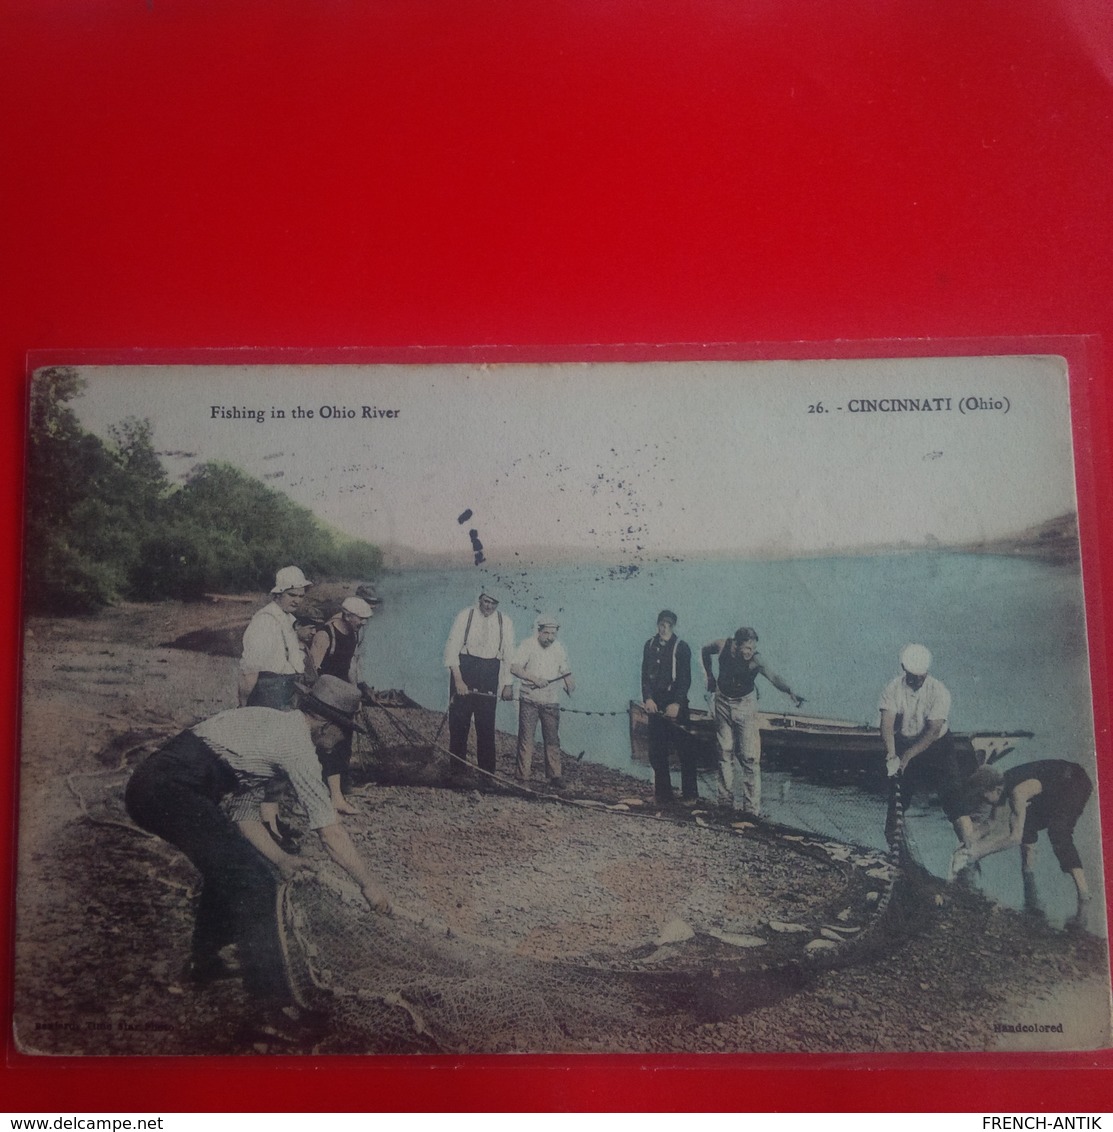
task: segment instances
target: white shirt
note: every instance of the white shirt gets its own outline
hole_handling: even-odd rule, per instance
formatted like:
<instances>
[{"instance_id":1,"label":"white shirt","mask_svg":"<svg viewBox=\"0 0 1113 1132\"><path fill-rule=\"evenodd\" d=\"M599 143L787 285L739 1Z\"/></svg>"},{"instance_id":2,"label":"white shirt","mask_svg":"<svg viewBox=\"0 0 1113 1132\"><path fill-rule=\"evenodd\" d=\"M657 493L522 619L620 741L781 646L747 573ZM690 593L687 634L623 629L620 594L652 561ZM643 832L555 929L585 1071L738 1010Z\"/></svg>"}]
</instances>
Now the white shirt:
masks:
<instances>
[{"instance_id":1,"label":"white shirt","mask_svg":"<svg viewBox=\"0 0 1113 1132\"><path fill-rule=\"evenodd\" d=\"M280 609L278 605L272 601L253 616L243 635L243 654L240 664L241 671L248 673L270 672L280 674L300 674L304 672L304 653L294 628L294 617Z\"/></svg>"},{"instance_id":2,"label":"white shirt","mask_svg":"<svg viewBox=\"0 0 1113 1132\"><path fill-rule=\"evenodd\" d=\"M312 830L333 824L337 821L328 790L322 781L321 768L305 717L301 711L286 712L264 707L248 707L224 711L196 725L192 730L221 758L231 766L239 783L239 789L224 805L233 821L258 820L265 784L282 772L289 778L298 799L305 808Z\"/></svg>"},{"instance_id":3,"label":"white shirt","mask_svg":"<svg viewBox=\"0 0 1113 1132\"><path fill-rule=\"evenodd\" d=\"M498 686L503 687L511 682L509 667L514 650L514 629L511 619L497 610L484 617L477 605L461 610L455 619L444 650L444 667L450 669L458 665L461 652L482 659L498 658L500 662ZM467 622L470 614L471 620L470 629Z\"/></svg>"},{"instance_id":4,"label":"white shirt","mask_svg":"<svg viewBox=\"0 0 1113 1132\"><path fill-rule=\"evenodd\" d=\"M521 643L513 658L513 666L520 671L524 670L531 679L537 682L554 681L543 688L534 689L522 684L520 690L521 699L542 704L557 703L564 684L557 678L571 673L567 654L562 643L556 640L547 647L542 647L534 635Z\"/></svg>"},{"instance_id":5,"label":"white shirt","mask_svg":"<svg viewBox=\"0 0 1113 1132\"><path fill-rule=\"evenodd\" d=\"M915 739L922 735L929 720L942 721L941 736L949 730L947 722L951 706L951 695L942 682L928 675L919 689L913 690L907 683L903 674L884 687L878 708L902 716L900 735L905 738Z\"/></svg>"}]
</instances>

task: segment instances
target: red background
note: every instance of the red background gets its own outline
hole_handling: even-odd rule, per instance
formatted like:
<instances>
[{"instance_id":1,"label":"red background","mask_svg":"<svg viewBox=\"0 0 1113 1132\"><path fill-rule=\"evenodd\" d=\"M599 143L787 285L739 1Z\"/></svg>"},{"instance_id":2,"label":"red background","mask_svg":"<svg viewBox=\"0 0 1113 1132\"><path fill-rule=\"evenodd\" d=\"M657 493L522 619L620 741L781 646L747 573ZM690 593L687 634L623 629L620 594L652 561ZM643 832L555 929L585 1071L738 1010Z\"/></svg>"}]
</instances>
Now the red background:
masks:
<instances>
[{"instance_id":1,"label":"red background","mask_svg":"<svg viewBox=\"0 0 1113 1132\"><path fill-rule=\"evenodd\" d=\"M1083 457L1083 515L1101 757L1108 766L1108 678L1099 591L1113 592L1113 536L1096 520L1110 511L1110 362L1100 343L1113 332L1113 14L1103 0L321 0L0 0L0 429L6 454L0 501L5 534L2 668L4 749L13 773L0 773L4 865L10 865L16 720L21 449L27 351L280 347L526 346L525 357L576 344L764 342L763 353L832 354L803 344L875 338L865 353L954 351L957 347L907 339L1095 335L1070 351L1087 371ZM9 1053L0 1074L0 1107L14 1110L399 1109L403 1108L1113 1110L1113 1059L1109 1055L802 1057L759 1056L48 1062ZM1105 830L1113 829L1113 792L1103 780ZM10 906L10 867L0 872L0 909ZM10 939L3 938L0 970L11 971Z\"/></svg>"}]
</instances>

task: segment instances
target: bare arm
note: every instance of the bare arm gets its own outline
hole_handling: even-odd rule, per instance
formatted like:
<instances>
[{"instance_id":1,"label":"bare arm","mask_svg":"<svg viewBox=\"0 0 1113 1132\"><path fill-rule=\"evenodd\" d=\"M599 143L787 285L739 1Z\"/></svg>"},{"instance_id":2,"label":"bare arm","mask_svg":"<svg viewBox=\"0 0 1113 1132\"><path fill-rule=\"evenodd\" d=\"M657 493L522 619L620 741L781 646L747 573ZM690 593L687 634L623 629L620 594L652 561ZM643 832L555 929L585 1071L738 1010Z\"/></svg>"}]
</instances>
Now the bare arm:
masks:
<instances>
[{"instance_id":1,"label":"bare arm","mask_svg":"<svg viewBox=\"0 0 1113 1132\"><path fill-rule=\"evenodd\" d=\"M324 629L320 629L313 636L308 652L309 659L315 669L319 671L327 653L330 641L328 633Z\"/></svg>"},{"instance_id":2,"label":"bare arm","mask_svg":"<svg viewBox=\"0 0 1113 1132\"><path fill-rule=\"evenodd\" d=\"M247 706L250 696L256 685L259 673L255 672L245 672L241 671L239 675L237 691L238 699L238 704L241 708Z\"/></svg>"},{"instance_id":3,"label":"bare arm","mask_svg":"<svg viewBox=\"0 0 1113 1132\"><path fill-rule=\"evenodd\" d=\"M355 880L373 910L387 913L391 911L390 900L385 890L381 888L353 844L346 830L338 823L319 828L318 833L326 850L332 859Z\"/></svg>"},{"instance_id":4,"label":"bare arm","mask_svg":"<svg viewBox=\"0 0 1113 1132\"><path fill-rule=\"evenodd\" d=\"M236 822L240 832L260 853L279 868L284 876L288 877L301 870L310 868L306 863L297 858L282 851L270 835L262 822L255 820L245 820Z\"/></svg>"},{"instance_id":5,"label":"bare arm","mask_svg":"<svg viewBox=\"0 0 1113 1132\"><path fill-rule=\"evenodd\" d=\"M895 713L887 709L880 709L880 731L883 741L887 760L896 760L895 741Z\"/></svg>"},{"instance_id":6,"label":"bare arm","mask_svg":"<svg viewBox=\"0 0 1113 1132\"><path fill-rule=\"evenodd\" d=\"M797 707L804 702L803 698L794 693L790 687L784 679L775 673L767 669L764 664L759 664L758 670L774 687L791 698Z\"/></svg>"},{"instance_id":7,"label":"bare arm","mask_svg":"<svg viewBox=\"0 0 1113 1132\"><path fill-rule=\"evenodd\" d=\"M1032 779L1019 783L1011 792L1009 798L1010 809L1008 830L1002 834L985 837L966 847L972 862L982 858L1021 844L1023 835L1028 804L1042 789L1038 780Z\"/></svg>"},{"instance_id":8,"label":"bare arm","mask_svg":"<svg viewBox=\"0 0 1113 1132\"><path fill-rule=\"evenodd\" d=\"M708 691L715 691L715 680L711 668L711 658L720 653L727 643L725 639L720 639L704 645L701 651L701 660L705 673Z\"/></svg>"},{"instance_id":9,"label":"bare arm","mask_svg":"<svg viewBox=\"0 0 1113 1132\"><path fill-rule=\"evenodd\" d=\"M964 815L957 818L953 823L953 828L963 847L968 849L975 843L978 835L970 815Z\"/></svg>"},{"instance_id":10,"label":"bare arm","mask_svg":"<svg viewBox=\"0 0 1113 1132\"><path fill-rule=\"evenodd\" d=\"M366 625L357 632L355 647L349 669L349 679L368 699L372 692L367 676L363 671L364 657L364 647L366 632Z\"/></svg>"},{"instance_id":11,"label":"bare arm","mask_svg":"<svg viewBox=\"0 0 1113 1132\"><path fill-rule=\"evenodd\" d=\"M892 710L881 708L880 713L880 731L885 750L885 762L886 774L890 777L894 777L902 767L896 753L895 721L896 717Z\"/></svg>"}]
</instances>

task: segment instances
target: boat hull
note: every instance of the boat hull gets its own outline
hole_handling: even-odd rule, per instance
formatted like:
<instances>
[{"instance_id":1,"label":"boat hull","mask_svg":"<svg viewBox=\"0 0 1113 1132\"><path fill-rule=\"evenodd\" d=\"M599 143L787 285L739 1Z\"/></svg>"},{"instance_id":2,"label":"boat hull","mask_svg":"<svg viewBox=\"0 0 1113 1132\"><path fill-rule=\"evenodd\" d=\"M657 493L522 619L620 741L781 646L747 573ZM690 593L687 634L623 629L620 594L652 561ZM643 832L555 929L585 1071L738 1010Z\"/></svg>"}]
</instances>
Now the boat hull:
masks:
<instances>
[{"instance_id":1,"label":"boat hull","mask_svg":"<svg viewBox=\"0 0 1113 1132\"><path fill-rule=\"evenodd\" d=\"M831 785L850 784L883 790L887 785L884 743L878 728L848 721L788 713L758 712L762 751L762 766L771 770L782 770L809 780ZM1016 738L1031 738L1031 732L969 733L950 733L960 775L970 774L980 765L997 761L1014 749ZM711 770L718 762L718 750L715 721L709 712L692 708L687 733L697 753L698 766ZM633 760L648 763L648 715L638 701L630 701L629 712L631 751Z\"/></svg>"}]
</instances>

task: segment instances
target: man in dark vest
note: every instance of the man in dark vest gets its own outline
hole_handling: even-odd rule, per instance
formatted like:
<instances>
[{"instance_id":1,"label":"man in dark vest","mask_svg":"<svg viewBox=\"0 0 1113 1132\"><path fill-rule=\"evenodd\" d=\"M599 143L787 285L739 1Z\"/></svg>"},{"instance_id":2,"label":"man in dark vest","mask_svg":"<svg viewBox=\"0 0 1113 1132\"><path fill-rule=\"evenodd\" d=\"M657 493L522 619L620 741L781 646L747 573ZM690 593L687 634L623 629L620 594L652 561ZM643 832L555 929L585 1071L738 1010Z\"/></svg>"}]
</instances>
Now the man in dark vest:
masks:
<instances>
[{"instance_id":1,"label":"man in dark vest","mask_svg":"<svg viewBox=\"0 0 1113 1132\"><path fill-rule=\"evenodd\" d=\"M758 636L754 629L742 626L729 638L713 641L703 647L701 655L709 692L715 693L714 709L718 732L719 758L719 803L734 809L733 760L737 754L742 768L742 812L755 816L761 812L760 754L761 746L757 702L756 678L762 675L776 688L791 698L798 708L804 701L782 678L766 667L756 650ZM711 659L717 655L719 659L718 681L711 671Z\"/></svg>"},{"instance_id":2,"label":"man in dark vest","mask_svg":"<svg viewBox=\"0 0 1113 1132\"><path fill-rule=\"evenodd\" d=\"M695 749L685 729L689 721L688 695L691 681L691 649L674 634L678 616L667 608L658 614L656 634L644 644L641 671L641 687L643 706L647 713L649 760L654 772L655 798L660 803L669 803L674 799L670 771L670 756L675 751L681 766L682 800L694 803L698 798Z\"/></svg>"},{"instance_id":3,"label":"man in dark vest","mask_svg":"<svg viewBox=\"0 0 1113 1132\"><path fill-rule=\"evenodd\" d=\"M360 647L364 628L374 613L373 606L361 597L346 597L336 614L319 627L309 648L309 659L319 676L328 675L358 686L367 699L371 691L360 677ZM343 795L343 780L347 773L352 753L351 734L320 758L334 808L340 814L354 814L358 811Z\"/></svg>"},{"instance_id":4,"label":"man in dark vest","mask_svg":"<svg viewBox=\"0 0 1113 1132\"><path fill-rule=\"evenodd\" d=\"M450 699L448 716L452 777L459 781L466 771L468 737L473 717L475 721L477 761L480 770L493 773L496 765L495 724L498 697L508 701L514 697L510 666L514 648L514 629L511 619L497 609L498 599L484 590L475 605L461 610L455 619L444 650L444 665L450 672Z\"/></svg>"}]
</instances>

